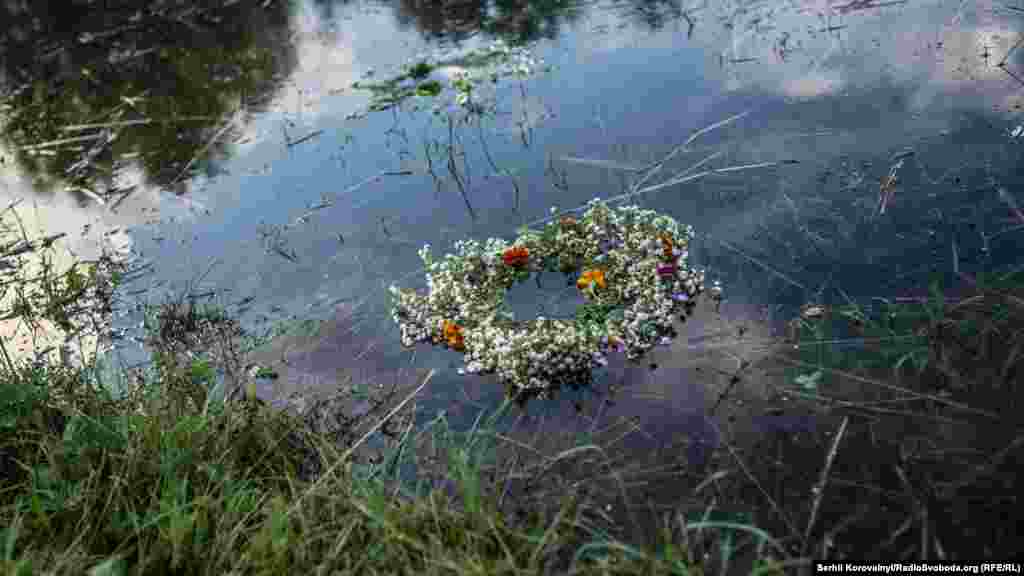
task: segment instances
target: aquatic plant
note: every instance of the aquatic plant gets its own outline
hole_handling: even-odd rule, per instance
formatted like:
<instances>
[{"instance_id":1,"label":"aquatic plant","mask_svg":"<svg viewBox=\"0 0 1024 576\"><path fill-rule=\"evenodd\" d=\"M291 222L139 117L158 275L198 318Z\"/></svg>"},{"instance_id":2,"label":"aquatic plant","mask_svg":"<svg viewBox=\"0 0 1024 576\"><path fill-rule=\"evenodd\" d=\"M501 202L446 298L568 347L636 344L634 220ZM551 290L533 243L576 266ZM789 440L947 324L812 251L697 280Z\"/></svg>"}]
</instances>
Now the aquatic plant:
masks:
<instances>
[{"instance_id":1,"label":"aquatic plant","mask_svg":"<svg viewBox=\"0 0 1024 576\"><path fill-rule=\"evenodd\" d=\"M360 80L352 84L352 88L371 92L371 101L366 111L353 113L350 117L355 118L370 112L387 110L410 100L423 99L438 99L432 109L436 115L453 108L479 114L493 107L489 97L484 94L484 87L496 85L501 79L510 77L523 78L533 75L537 71L549 71L553 68L545 64L524 47L510 47L500 39L488 46L453 55L419 59L407 65L391 77L377 81ZM425 80L432 74L439 75L437 79Z\"/></svg>"}]
</instances>

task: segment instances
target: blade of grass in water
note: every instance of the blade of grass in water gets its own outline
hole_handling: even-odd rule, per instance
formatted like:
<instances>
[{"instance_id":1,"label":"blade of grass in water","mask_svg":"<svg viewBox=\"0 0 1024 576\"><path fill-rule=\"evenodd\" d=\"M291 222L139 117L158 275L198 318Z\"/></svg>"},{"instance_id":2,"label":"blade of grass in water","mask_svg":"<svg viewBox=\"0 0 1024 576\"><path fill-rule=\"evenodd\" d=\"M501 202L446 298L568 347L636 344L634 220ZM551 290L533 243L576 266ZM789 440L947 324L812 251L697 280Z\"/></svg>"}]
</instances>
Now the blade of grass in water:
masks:
<instances>
[{"instance_id":1,"label":"blade of grass in water","mask_svg":"<svg viewBox=\"0 0 1024 576\"><path fill-rule=\"evenodd\" d=\"M385 416L381 419L357 441L344 452L339 460L323 474L304 492L302 497L297 498L296 500L288 510L285 517L291 516L299 507L305 497L311 494L322 482L333 474L338 466L346 462L353 452L369 438L374 433L410 402L429 382L433 377L437 370L431 369L420 385L401 402Z\"/></svg>"},{"instance_id":2,"label":"blade of grass in water","mask_svg":"<svg viewBox=\"0 0 1024 576\"><path fill-rule=\"evenodd\" d=\"M754 258L747 255L743 252L729 243L723 240L717 240L720 244L739 254L751 262L757 265L763 269L786 281L792 285L807 291L806 286L794 280L788 276L774 269Z\"/></svg>"},{"instance_id":3,"label":"blade of grass in water","mask_svg":"<svg viewBox=\"0 0 1024 576\"><path fill-rule=\"evenodd\" d=\"M147 119L130 120L100 123L78 124L61 127L60 130L65 132L89 130L99 128L105 128L122 127L155 123L171 123L188 121L203 122L211 120L217 120L217 117L207 116L184 116L179 117L160 119L155 119L151 118Z\"/></svg>"}]
</instances>

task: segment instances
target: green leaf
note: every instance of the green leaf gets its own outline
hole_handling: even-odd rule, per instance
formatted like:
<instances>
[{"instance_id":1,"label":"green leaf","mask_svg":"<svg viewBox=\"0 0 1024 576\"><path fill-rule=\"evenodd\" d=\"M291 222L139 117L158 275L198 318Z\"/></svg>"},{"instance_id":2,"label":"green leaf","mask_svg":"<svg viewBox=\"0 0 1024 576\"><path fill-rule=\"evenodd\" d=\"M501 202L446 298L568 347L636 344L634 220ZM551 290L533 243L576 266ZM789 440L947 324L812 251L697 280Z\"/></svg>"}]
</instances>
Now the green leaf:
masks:
<instances>
[{"instance_id":1,"label":"green leaf","mask_svg":"<svg viewBox=\"0 0 1024 576\"><path fill-rule=\"evenodd\" d=\"M437 81L429 81L421 84L416 88L415 93L417 96L426 97L433 97L439 95L442 90L441 84Z\"/></svg>"},{"instance_id":2,"label":"green leaf","mask_svg":"<svg viewBox=\"0 0 1024 576\"><path fill-rule=\"evenodd\" d=\"M272 369L265 367L259 367L255 375L256 378L265 378L275 380L279 378L279 374Z\"/></svg>"},{"instance_id":3,"label":"green leaf","mask_svg":"<svg viewBox=\"0 0 1024 576\"><path fill-rule=\"evenodd\" d=\"M435 68L423 60L413 66L409 71L409 76L414 79L421 79L426 77Z\"/></svg>"},{"instance_id":4,"label":"green leaf","mask_svg":"<svg viewBox=\"0 0 1024 576\"><path fill-rule=\"evenodd\" d=\"M818 382L824 373L820 369L810 374L798 376L795 380L796 383L802 386L805 390L812 391L817 391Z\"/></svg>"},{"instance_id":5,"label":"green leaf","mask_svg":"<svg viewBox=\"0 0 1024 576\"><path fill-rule=\"evenodd\" d=\"M89 571L89 576L120 576L125 573L125 568L124 561L119 557L115 557L107 559L93 567Z\"/></svg>"},{"instance_id":6,"label":"green leaf","mask_svg":"<svg viewBox=\"0 0 1024 576\"><path fill-rule=\"evenodd\" d=\"M197 360L192 362L190 369L190 377L193 383L207 385L216 379L215 371L207 360Z\"/></svg>"}]
</instances>

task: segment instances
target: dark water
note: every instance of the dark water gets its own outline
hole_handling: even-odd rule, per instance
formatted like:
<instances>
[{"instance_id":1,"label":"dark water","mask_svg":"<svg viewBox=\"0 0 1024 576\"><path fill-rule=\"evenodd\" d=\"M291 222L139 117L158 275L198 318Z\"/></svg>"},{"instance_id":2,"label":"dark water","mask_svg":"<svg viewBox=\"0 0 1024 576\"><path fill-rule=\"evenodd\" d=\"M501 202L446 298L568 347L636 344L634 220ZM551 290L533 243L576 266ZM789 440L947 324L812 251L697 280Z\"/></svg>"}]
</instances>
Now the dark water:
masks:
<instances>
[{"instance_id":1,"label":"dark water","mask_svg":"<svg viewBox=\"0 0 1024 576\"><path fill-rule=\"evenodd\" d=\"M566 209L624 193L635 177L621 166L643 166L664 156L694 131L744 111L744 118L707 134L665 167L666 177L719 152L708 168L786 162L777 166L721 173L634 199L697 229L693 259L727 287L726 313L697 315L672 347L655 353L660 368L617 365L601 378L625 389L615 405L575 425L568 399L537 409L570 434L622 416L638 419L643 428L621 444L626 453L642 454L680 439L689 466L704 467L725 434L738 445L757 446L757 439L834 431L835 419L762 413L781 372L764 367L761 385L746 381L725 396L747 402L726 410L720 397L738 356L755 365L770 355L786 320L805 302L837 303L923 294L928 280L1014 265L1018 238L1012 198L1018 198L1021 142L1014 135L1020 120L1020 14L992 2L929 1L843 7L823 2L509 2L463 4L270 2L151 7L57 9L44 2L0 7L0 86L3 90L2 199L36 202L35 217L48 232L68 232L68 247L86 258L111 245L156 270L126 288L126 300L158 302L167 294L221 290L251 329L285 317L316 320L314 333L279 340L251 359L281 369L280 381L260 384L265 395L334 387L353 371L357 380L407 378L436 367L425 412L447 409L464 426L475 416L465 396L491 407L502 395L494 381L458 376L459 357L439 350L403 351L388 313L387 284L423 285L417 249L428 242L438 257L458 238L512 237L516 226L545 217L551 205ZM366 114L371 95L351 84L387 78L414 58L484 47L497 39L526 48L555 69L494 83L494 113L462 124L429 112L439 97ZM554 284L541 289L546 312L568 306ZM142 319L127 305L113 323L128 331ZM527 293L513 296L524 315L540 313ZM126 341L119 352L130 363L145 355ZM454 67L432 71L431 79L448 80ZM880 188L890 175L897 178L890 198ZM745 338L731 336L739 325L748 326Z\"/></svg>"}]
</instances>

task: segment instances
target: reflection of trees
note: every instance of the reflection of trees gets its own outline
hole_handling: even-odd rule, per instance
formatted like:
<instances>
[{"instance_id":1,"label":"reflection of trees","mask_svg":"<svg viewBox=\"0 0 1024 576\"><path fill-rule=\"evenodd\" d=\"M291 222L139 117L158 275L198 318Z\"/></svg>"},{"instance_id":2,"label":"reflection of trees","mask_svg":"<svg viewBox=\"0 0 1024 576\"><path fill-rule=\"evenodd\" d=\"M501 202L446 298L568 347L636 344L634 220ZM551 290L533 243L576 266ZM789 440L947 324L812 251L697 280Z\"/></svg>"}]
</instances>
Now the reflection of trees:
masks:
<instances>
[{"instance_id":1,"label":"reflection of trees","mask_svg":"<svg viewBox=\"0 0 1024 576\"><path fill-rule=\"evenodd\" d=\"M397 0L394 6L396 18L401 27L415 26L421 33L429 38L459 42L482 32L491 36L500 38L513 45L524 44L543 38L556 38L563 23L577 21L583 11L582 3L578 0L451 0ZM655 31L669 22L684 18L680 0L629 0L615 3L616 8Z\"/></svg>"},{"instance_id":2,"label":"reflection of trees","mask_svg":"<svg viewBox=\"0 0 1024 576\"><path fill-rule=\"evenodd\" d=\"M339 6L345 6L350 4L350 0L311 0L311 3L318 12L321 20L326 21L330 21L336 19L336 8Z\"/></svg>"},{"instance_id":3,"label":"reflection of trees","mask_svg":"<svg viewBox=\"0 0 1024 576\"><path fill-rule=\"evenodd\" d=\"M576 0L496 0L492 3L479 0L398 0L394 7L396 19L400 27L414 26L423 34L431 38L459 42L482 32L494 37L500 38L513 45L525 44L541 38L555 38L559 32L562 23L576 21L581 13L580 2Z\"/></svg>"},{"instance_id":4,"label":"reflection of trees","mask_svg":"<svg viewBox=\"0 0 1024 576\"><path fill-rule=\"evenodd\" d=\"M63 183L76 190L87 190L101 197L113 193L115 176L131 162L140 169L145 184L169 189L196 170L216 171L216 160L228 154L224 138L214 139L232 113L256 98L276 90L281 79L294 64L295 57L287 40L289 21L287 4L245 0L224 7L231 2L151 3L105 1L102 9L91 2L29 2L0 4L0 17L6 24L0 32L0 89L4 128L2 136L20 166L42 191ZM77 125L100 125L89 128L72 128Z\"/></svg>"},{"instance_id":5,"label":"reflection of trees","mask_svg":"<svg viewBox=\"0 0 1024 576\"><path fill-rule=\"evenodd\" d=\"M669 22L677 21L683 18L683 12L681 0L631 0L622 6L624 12L628 15L652 30L659 30Z\"/></svg>"}]
</instances>

